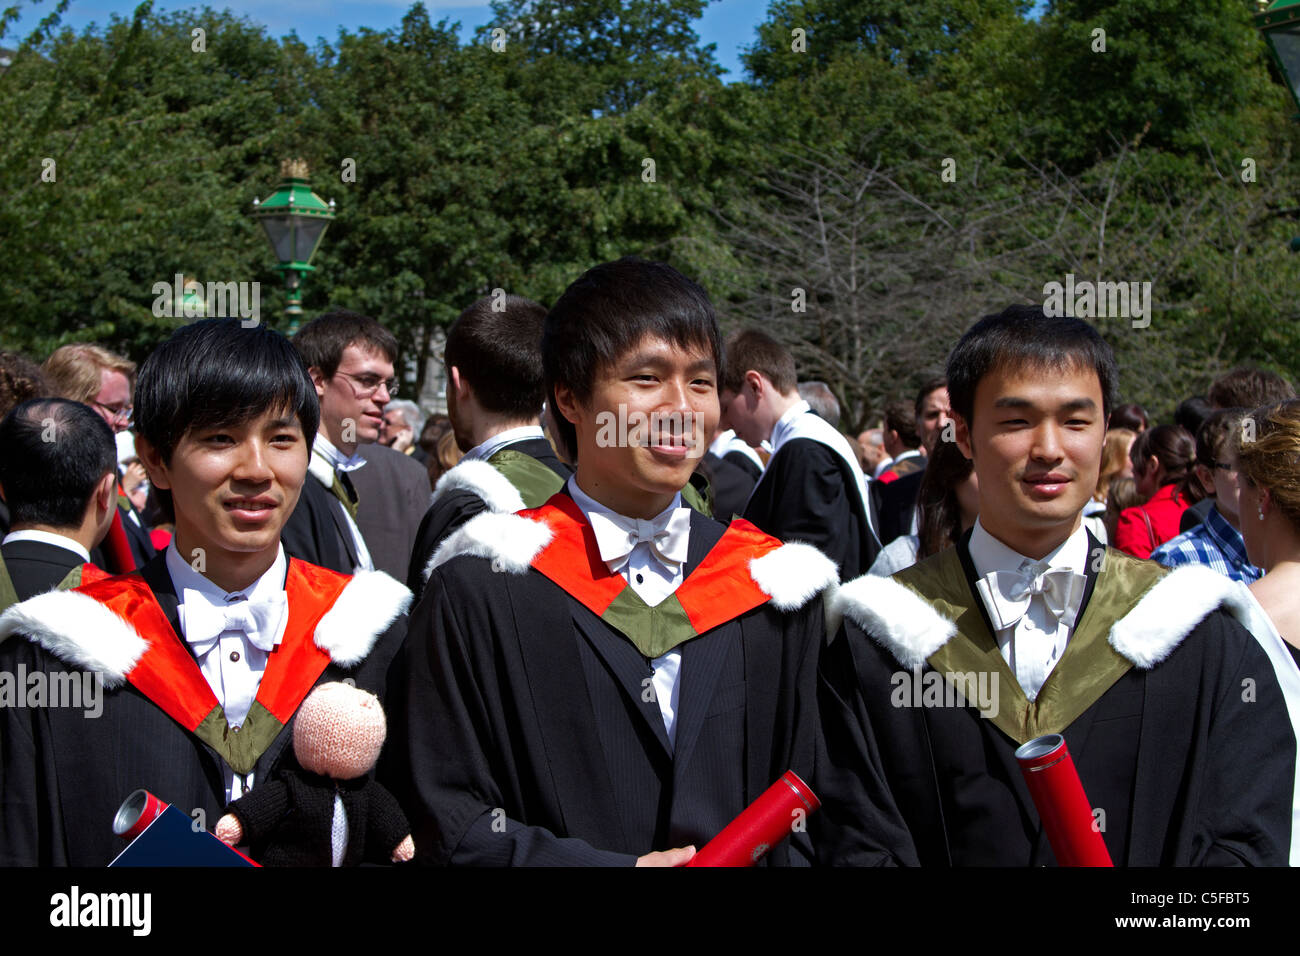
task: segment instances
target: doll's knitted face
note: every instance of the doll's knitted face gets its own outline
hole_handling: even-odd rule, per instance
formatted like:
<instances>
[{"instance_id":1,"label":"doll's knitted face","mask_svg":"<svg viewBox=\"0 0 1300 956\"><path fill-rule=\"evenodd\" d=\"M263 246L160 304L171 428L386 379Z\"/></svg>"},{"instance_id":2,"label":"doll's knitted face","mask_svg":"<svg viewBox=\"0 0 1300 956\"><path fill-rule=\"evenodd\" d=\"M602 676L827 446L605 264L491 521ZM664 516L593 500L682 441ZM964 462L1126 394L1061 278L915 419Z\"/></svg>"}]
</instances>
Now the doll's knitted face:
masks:
<instances>
[{"instance_id":1,"label":"doll's knitted face","mask_svg":"<svg viewBox=\"0 0 1300 956\"><path fill-rule=\"evenodd\" d=\"M345 683L326 683L315 688L298 709L294 731L294 752L303 768L317 774L339 780L355 779L368 773L375 764L386 736L386 722L383 707L374 695Z\"/></svg>"}]
</instances>

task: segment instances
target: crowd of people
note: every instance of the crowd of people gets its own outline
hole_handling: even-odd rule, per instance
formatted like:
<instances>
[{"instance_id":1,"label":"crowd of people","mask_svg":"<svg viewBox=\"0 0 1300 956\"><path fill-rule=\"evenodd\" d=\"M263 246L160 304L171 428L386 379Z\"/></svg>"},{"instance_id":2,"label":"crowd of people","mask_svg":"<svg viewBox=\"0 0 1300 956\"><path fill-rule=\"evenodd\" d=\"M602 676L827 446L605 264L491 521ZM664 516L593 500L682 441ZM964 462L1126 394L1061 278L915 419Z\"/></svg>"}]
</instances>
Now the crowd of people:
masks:
<instances>
[{"instance_id":1,"label":"crowd of people","mask_svg":"<svg viewBox=\"0 0 1300 956\"><path fill-rule=\"evenodd\" d=\"M763 856L764 865L1043 865L1057 862L1013 754L1042 734L1063 734L1117 865L1289 864L1300 794L1300 588L1300 400L1278 375L1237 368L1155 426L1141 407L1120 404L1114 353L1087 322L1017 305L981 319L955 344L944 369L855 438L842 432L839 402L824 382L801 380L793 353L768 331L744 327L724 340L705 290L667 265L628 258L589 269L549 309L518 296L472 302L447 330L445 415L398 397L399 343L377 319L340 309L317 316L292 337L218 318L180 327L139 366L95 344L66 344L42 361L0 352L0 675L44 675L50 689L89 673L104 690L97 709L0 695L0 865L107 865L122 847L110 824L123 798L140 787L213 821L229 812L250 855L336 865L361 860L367 821L346 784L300 762L294 727L317 686L345 679L383 702L388 736L378 763L353 775L385 784L408 819L416 862L458 865L682 865L785 772L793 769L820 797L821 809ZM335 788L315 830L242 811L259 788L317 780ZM929 674L968 691L956 699L899 693Z\"/></svg>"}]
</instances>

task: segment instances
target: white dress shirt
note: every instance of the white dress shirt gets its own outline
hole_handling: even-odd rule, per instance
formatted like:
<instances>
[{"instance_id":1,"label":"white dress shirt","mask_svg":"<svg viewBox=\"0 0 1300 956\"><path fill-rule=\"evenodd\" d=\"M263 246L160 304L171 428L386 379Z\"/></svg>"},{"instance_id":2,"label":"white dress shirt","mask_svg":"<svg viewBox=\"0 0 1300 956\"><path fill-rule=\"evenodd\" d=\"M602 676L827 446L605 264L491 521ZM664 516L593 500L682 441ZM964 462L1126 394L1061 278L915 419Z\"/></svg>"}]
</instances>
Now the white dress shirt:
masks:
<instances>
[{"instance_id":1,"label":"white dress shirt","mask_svg":"<svg viewBox=\"0 0 1300 956\"><path fill-rule=\"evenodd\" d=\"M356 470L366 464L366 460L359 455L345 456L322 434L318 433L314 441L308 472L332 492L336 471L349 472ZM352 538L359 559L353 571L374 570L374 564L361 532L345 506L339 501L339 506Z\"/></svg>"},{"instance_id":2,"label":"white dress shirt","mask_svg":"<svg viewBox=\"0 0 1300 956\"><path fill-rule=\"evenodd\" d=\"M3 539L0 544L5 544L22 541L30 541L43 543L70 551L80 557L83 563L90 563L89 552L81 543L71 538L55 533L32 529L28 530L10 531Z\"/></svg>"},{"instance_id":3,"label":"white dress shirt","mask_svg":"<svg viewBox=\"0 0 1300 956\"><path fill-rule=\"evenodd\" d=\"M670 506L650 521L661 522L667 518L674 533L671 549L666 557L645 541L638 542L628 553L627 544L630 536L636 535L638 520L615 513L583 492L571 475L565 488L592 526L602 557L611 573L622 575L637 595L650 607L656 606L677 590L683 580L689 531L689 509L683 507L680 493L675 496ZM650 662L652 681L671 751L675 744L675 722L679 699L681 652L678 646Z\"/></svg>"},{"instance_id":4,"label":"white dress shirt","mask_svg":"<svg viewBox=\"0 0 1300 956\"><path fill-rule=\"evenodd\" d=\"M1029 559L1015 551L988 533L977 518L970 539L969 550L978 578L976 589L989 613L1001 652L1029 700L1033 700L1065 650L1082 602L1088 556L1087 530L1081 525L1058 547L1040 560ZM1033 576L1062 569L1077 575L1063 591L1063 612L1058 616L1053 613L1043 592L1032 594L1022 616L1006 626L999 626L1005 612L999 608L988 576L996 572L1025 572Z\"/></svg>"},{"instance_id":5,"label":"white dress shirt","mask_svg":"<svg viewBox=\"0 0 1300 956\"><path fill-rule=\"evenodd\" d=\"M250 642L247 632L233 629L222 630L215 640L196 644L187 640L192 636L186 621L209 608L220 610L243 601L258 602L275 599L276 593L283 595L288 562L281 545L273 564L251 587L235 592L226 592L185 561L172 541L165 553L166 566L179 599L178 614L182 635L195 653L201 672L224 710L228 726L236 731L247 717L266 668L268 653ZM238 775L226 766L227 802L237 798L252 785L252 774ZM283 636L288 619L287 607L270 637L277 645Z\"/></svg>"},{"instance_id":6,"label":"white dress shirt","mask_svg":"<svg viewBox=\"0 0 1300 956\"><path fill-rule=\"evenodd\" d=\"M479 460L486 461L499 450L511 444L528 439L545 439L545 435L541 427L536 425L529 425L509 429L499 433L487 439L463 455L462 460Z\"/></svg>"}]
</instances>

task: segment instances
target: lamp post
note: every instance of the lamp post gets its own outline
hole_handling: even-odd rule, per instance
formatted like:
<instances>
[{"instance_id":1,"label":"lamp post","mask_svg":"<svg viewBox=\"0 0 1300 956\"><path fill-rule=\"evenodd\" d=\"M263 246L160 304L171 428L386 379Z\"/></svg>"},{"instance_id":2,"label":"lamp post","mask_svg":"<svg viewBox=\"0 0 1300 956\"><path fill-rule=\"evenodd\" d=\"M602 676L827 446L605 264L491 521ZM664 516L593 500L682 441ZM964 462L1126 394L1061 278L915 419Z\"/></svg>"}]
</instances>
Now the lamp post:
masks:
<instances>
[{"instance_id":1,"label":"lamp post","mask_svg":"<svg viewBox=\"0 0 1300 956\"><path fill-rule=\"evenodd\" d=\"M254 216L262 224L285 279L287 302L285 312L290 321L289 334L296 332L301 313L301 285L304 274L315 269L310 262L330 221L334 220L333 199L327 204L308 187L308 166L303 159L287 160L281 162L281 182L273 194L264 201L254 200Z\"/></svg>"},{"instance_id":2,"label":"lamp post","mask_svg":"<svg viewBox=\"0 0 1300 956\"><path fill-rule=\"evenodd\" d=\"M1254 17L1255 26L1263 33L1265 38L1298 108L1300 108L1300 0L1276 0Z\"/></svg>"}]
</instances>

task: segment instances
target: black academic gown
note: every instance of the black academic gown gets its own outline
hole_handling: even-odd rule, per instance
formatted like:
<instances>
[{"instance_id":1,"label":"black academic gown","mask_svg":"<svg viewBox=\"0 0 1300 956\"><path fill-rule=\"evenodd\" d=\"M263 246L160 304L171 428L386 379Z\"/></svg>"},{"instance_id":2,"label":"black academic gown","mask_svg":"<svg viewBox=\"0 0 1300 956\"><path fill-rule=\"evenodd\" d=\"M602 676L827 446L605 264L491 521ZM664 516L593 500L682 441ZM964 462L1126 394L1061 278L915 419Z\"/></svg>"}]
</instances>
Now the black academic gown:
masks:
<instances>
[{"instance_id":1,"label":"black academic gown","mask_svg":"<svg viewBox=\"0 0 1300 956\"><path fill-rule=\"evenodd\" d=\"M870 486L877 517L876 525L882 547L901 535L910 534L916 510L921 481L924 475L925 459L921 459L921 468L887 483L876 481Z\"/></svg>"},{"instance_id":2,"label":"black academic gown","mask_svg":"<svg viewBox=\"0 0 1300 956\"><path fill-rule=\"evenodd\" d=\"M700 470L706 475L713 494L713 510L716 518L725 523L734 516L742 513L762 473L761 469L741 453L733 452L721 457L709 452L702 459Z\"/></svg>"},{"instance_id":3,"label":"black academic gown","mask_svg":"<svg viewBox=\"0 0 1300 956\"><path fill-rule=\"evenodd\" d=\"M93 707L0 707L0 865L106 866L127 844L111 830L116 811L128 794L141 787L192 816L213 830L226 804L224 764L217 751L185 728L128 681L100 692L98 714ZM0 673L46 674L45 681L84 682L83 671L5 626L20 604L1 617ZM347 679L381 696L385 693L389 665L405 634L405 616L401 616L374 638L368 654L353 667L329 662L315 683ZM255 763L253 784L273 778L281 767L297 767L292 751L293 722L291 718ZM162 554L140 570L179 640L177 597ZM80 621L74 610L61 625L74 638ZM91 599L65 592L60 598ZM364 622L358 622L353 634L366 630ZM372 603L380 620L385 608Z\"/></svg>"},{"instance_id":4,"label":"black academic gown","mask_svg":"<svg viewBox=\"0 0 1300 956\"><path fill-rule=\"evenodd\" d=\"M20 601L57 587L71 571L85 563L79 555L69 549L44 542L23 540L0 545L0 553Z\"/></svg>"},{"instance_id":5,"label":"black academic gown","mask_svg":"<svg viewBox=\"0 0 1300 956\"><path fill-rule=\"evenodd\" d=\"M680 645L682 655L675 752L670 754L660 709L652 694L649 662L628 639L551 580L525 565L518 574L487 558L462 554L435 568L409 627L410 696L405 710L409 784L415 793L405 803L412 820L417 857L425 863L463 865L632 865L645 852L707 842L787 769L811 781L818 738L815 717L815 662L825 629L819 591L796 611L780 612L767 602ZM687 581L725 531L721 524L692 512ZM812 856L809 832L801 832L775 846L763 862L772 865L808 865ZM826 559L808 560L802 566L817 564L827 586L835 575ZM528 512L508 519L523 523Z\"/></svg>"},{"instance_id":6,"label":"black academic gown","mask_svg":"<svg viewBox=\"0 0 1300 956\"><path fill-rule=\"evenodd\" d=\"M438 496L425 513L418 528L407 574L407 585L418 601L424 587L426 567L437 547L453 532L475 516L490 509L483 495L470 488L460 487ZM531 438L508 444L502 448L528 455L547 467L563 482L572 474L571 469L558 458L549 442L544 438Z\"/></svg>"},{"instance_id":7,"label":"black academic gown","mask_svg":"<svg viewBox=\"0 0 1300 956\"><path fill-rule=\"evenodd\" d=\"M1160 609L1140 630L1152 634L1151 621L1171 623L1171 633L1185 634L1164 660L1147 670L1133 665L1103 693L1079 695L1092 702L1062 730L1112 860L1118 866L1285 865L1288 860L1295 751L1287 710L1267 655L1239 623L1222 610L1187 612L1198 599L1194 588L1179 595L1165 591ZM919 566L889 580L845 585L836 606L846 611L845 630L822 659L822 706L827 745L836 774L823 807L832 836L820 847L830 863L854 864L870 858L875 844L864 845L853 803L869 799L879 807L879 794L858 795L860 767L882 767L892 799L890 815L909 837L897 862L935 866L1055 866L1055 860L1013 754L1020 742L977 709L992 714L988 699L964 706L950 698L918 707L912 671L897 658L899 644L881 636L891 619L923 632L926 613L896 601L895 582L935 580ZM954 613L962 633L976 634L989 670L1000 675L999 704L1005 718L1016 711L1009 688L1016 681L997 649L986 614L973 586L974 570L962 540L955 602L933 596L946 618ZM1105 657L1071 659L1094 605L1099 572L1091 561L1084 601L1069 647L1038 695L1042 705L1054 680L1061 687L1096 679ZM1099 574L1125 573L1128 597L1111 605L1129 609L1143 593L1131 566L1118 572L1108 563ZM920 676L971 672L931 655ZM1108 626L1094 628L1100 651L1109 652ZM1106 562L1147 565L1107 549ZM1027 727L1022 736L1062 731ZM924 562L953 559L951 550Z\"/></svg>"},{"instance_id":8,"label":"black academic gown","mask_svg":"<svg viewBox=\"0 0 1300 956\"><path fill-rule=\"evenodd\" d=\"M801 541L816 547L837 563L842 581L866 573L878 552L853 475L845 461L829 447L814 439L801 437L785 442L769 461L744 510L744 517L769 534L783 541Z\"/></svg>"},{"instance_id":9,"label":"black academic gown","mask_svg":"<svg viewBox=\"0 0 1300 956\"><path fill-rule=\"evenodd\" d=\"M340 501L336 496L309 472L304 482L298 503L282 530L281 537L286 555L345 574L351 574L358 564L359 556Z\"/></svg>"}]
</instances>

